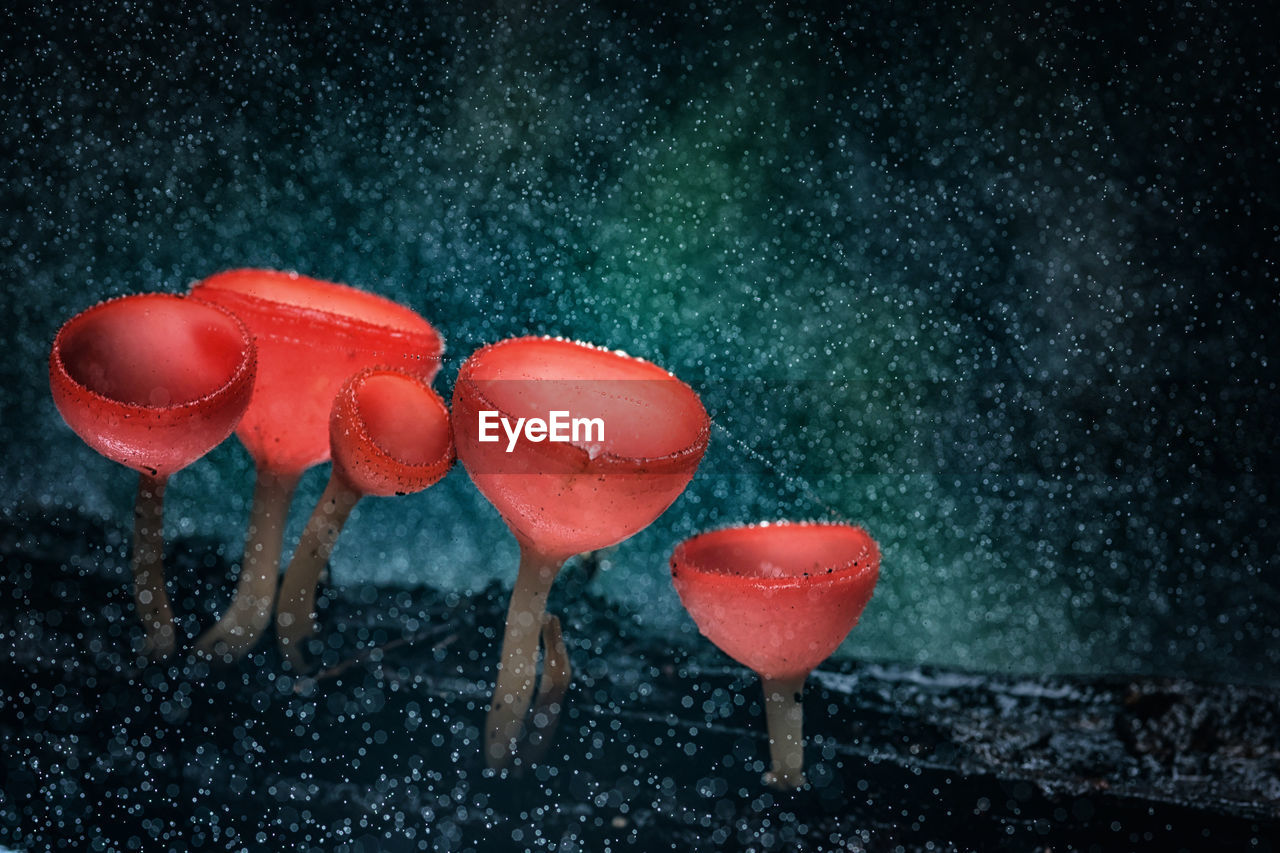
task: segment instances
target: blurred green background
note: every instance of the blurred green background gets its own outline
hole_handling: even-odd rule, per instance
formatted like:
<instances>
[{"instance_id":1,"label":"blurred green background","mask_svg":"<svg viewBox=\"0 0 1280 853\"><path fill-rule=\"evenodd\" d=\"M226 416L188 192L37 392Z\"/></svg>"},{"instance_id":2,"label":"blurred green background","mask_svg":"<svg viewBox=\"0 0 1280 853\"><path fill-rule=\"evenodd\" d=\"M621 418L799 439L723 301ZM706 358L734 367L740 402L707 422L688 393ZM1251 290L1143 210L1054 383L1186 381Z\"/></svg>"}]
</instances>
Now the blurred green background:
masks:
<instances>
[{"instance_id":1,"label":"blurred green background","mask_svg":"<svg viewBox=\"0 0 1280 853\"><path fill-rule=\"evenodd\" d=\"M609 552L596 584L654 630L694 631L669 585L665 560L676 541L706 527L767 518L845 518L864 524L884 547L880 587L841 654L1001 671L1152 672L1275 682L1280 671L1276 456L1277 162L1276 49L1264 26L1240 13L1083 16L1059 8L990 20L917 4L715 4L671 13L623 4L440 4L377 10L318 2L293 13L229 5L216 12L142 6L7 10L0 71L5 149L0 256L3 511L15 515L82 511L127 528L135 478L86 449L62 423L48 397L45 356L59 323L103 297L149 290L182 291L194 280L229 266L270 266L346 282L405 302L437 324L450 348L437 386L447 395L460 361L481 344L523 333L560 334L626 350L666 366L699 390L715 421L711 450L689 492L648 530ZM515 547L496 515L459 469L423 495L362 503L333 557L334 581L473 587L514 577ZM176 477L169 493L168 534L213 536L238 559L253 472L234 440ZM314 470L296 501L288 548L328 473Z\"/></svg>"}]
</instances>

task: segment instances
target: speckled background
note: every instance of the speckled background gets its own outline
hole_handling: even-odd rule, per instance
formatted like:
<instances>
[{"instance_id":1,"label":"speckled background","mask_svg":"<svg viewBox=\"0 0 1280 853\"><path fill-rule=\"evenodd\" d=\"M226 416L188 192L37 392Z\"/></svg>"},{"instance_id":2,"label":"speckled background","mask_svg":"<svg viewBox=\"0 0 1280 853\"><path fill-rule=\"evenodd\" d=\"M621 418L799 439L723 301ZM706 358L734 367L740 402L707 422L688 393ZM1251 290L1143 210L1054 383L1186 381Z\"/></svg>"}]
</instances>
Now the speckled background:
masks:
<instances>
[{"instance_id":1,"label":"speckled background","mask_svg":"<svg viewBox=\"0 0 1280 853\"><path fill-rule=\"evenodd\" d=\"M679 538L709 526L768 517L844 517L864 523L884 546L882 583L845 655L1006 671L1141 671L1275 682L1280 661L1277 518L1276 297L1277 200L1276 27L1251 13L1219 8L1099 11L1046 7L983 19L918 4L721 4L669 13L625 4L422 4L380 11L318 2L297 15L229 5L208 13L147 4L7 9L0 17L0 206L2 506L14 518L83 511L127 527L134 478L84 447L61 422L48 396L44 357L59 322L107 295L183 288L227 266L267 265L343 281L404 301L435 322L449 341L442 390L473 348L511 334L556 333L624 349L667 366L699 390L716 421L712 450L687 494L647 531L609 553L599 587L653 630L693 630L666 580L666 555ZM458 591L513 577L514 544L460 469L423 495L362 504L334 556L334 581L420 582ZM253 472L232 441L174 479L169 495L170 534L210 536L237 558ZM320 469L308 477L294 511L291 542L326 476Z\"/></svg>"}]
</instances>

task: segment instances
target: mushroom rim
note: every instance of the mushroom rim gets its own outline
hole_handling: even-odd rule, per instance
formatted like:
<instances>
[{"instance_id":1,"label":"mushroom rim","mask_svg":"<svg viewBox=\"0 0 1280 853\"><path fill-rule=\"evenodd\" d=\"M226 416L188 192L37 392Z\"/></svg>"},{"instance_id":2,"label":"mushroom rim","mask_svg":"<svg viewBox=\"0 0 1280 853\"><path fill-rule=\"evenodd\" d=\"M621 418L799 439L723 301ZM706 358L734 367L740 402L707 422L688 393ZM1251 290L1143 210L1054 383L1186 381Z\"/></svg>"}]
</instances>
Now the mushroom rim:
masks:
<instances>
[{"instance_id":1,"label":"mushroom rim","mask_svg":"<svg viewBox=\"0 0 1280 853\"><path fill-rule=\"evenodd\" d=\"M246 324L231 311L217 304L193 296L167 293L143 293L122 295L101 301L78 313L64 323L56 334L51 348L50 361L51 371L77 391L131 415L155 417L207 408L216 403L218 398L232 391L239 384L247 380L251 391L257 368L258 356L254 339ZM126 402L109 397L89 387L75 378L68 370L63 359L64 338L72 327L87 320L91 314L128 300L148 300L171 301L213 309L231 320L241 336L245 356L238 361L232 375L224 382L205 394L182 402L163 405L151 405Z\"/></svg>"},{"instance_id":2,"label":"mushroom rim","mask_svg":"<svg viewBox=\"0 0 1280 853\"><path fill-rule=\"evenodd\" d=\"M711 428L711 419L699 395L692 387L668 370L646 359L631 355L623 351L560 336L544 335L531 335L503 339L483 346L472 353L460 367L455 383L453 396L456 409L461 387L465 388L469 393L492 409L506 414L505 410L486 396L471 373L476 362L494 350L508 345L531 342L545 342L560 343L629 360L657 371L689 392L698 404L698 423L695 437L692 442L671 452L655 456L630 456L603 450L593 458L585 448L571 442L561 445L560 451L579 457L584 471L590 468L633 468L636 464L656 466L657 470L628 473L667 473L670 468L672 474L684 465L690 457L700 460L709 444ZM551 451L549 445L542 452Z\"/></svg>"},{"instance_id":3,"label":"mushroom rim","mask_svg":"<svg viewBox=\"0 0 1280 853\"><path fill-rule=\"evenodd\" d=\"M334 419L343 408L347 408L352 414L351 420L362 440L390 463L410 471L419 476L430 476L438 469L442 469L436 479L443 477L456 458L450 411L439 394L418 376L410 371L399 368L376 365L364 368L347 379L335 399L330 417ZM426 392L425 396L438 408L444 422L446 434L446 447L441 455L429 461L417 463L404 461L391 452L375 438L361 412L357 395L359 390L367 380L376 376L394 376L408 381Z\"/></svg>"},{"instance_id":4,"label":"mushroom rim","mask_svg":"<svg viewBox=\"0 0 1280 853\"><path fill-rule=\"evenodd\" d=\"M862 526L844 522L776 520L742 524L733 524L700 533L681 541L673 551L668 564L674 583L687 574L738 588L751 587L762 590L798 590L859 580L866 575L874 575L878 580L881 555L880 547ZM832 567L795 576L768 577L714 568L701 564L689 555L690 546L696 547L711 538L747 531L786 528L820 529L827 528L853 533L857 541L857 553L851 558Z\"/></svg>"},{"instance_id":5,"label":"mushroom rim","mask_svg":"<svg viewBox=\"0 0 1280 853\"><path fill-rule=\"evenodd\" d=\"M341 329L346 328L394 335L399 338L413 339L418 338L429 341L435 350L433 355L423 357L440 364L446 351L446 343L443 336L432 323L412 308L382 295L344 283L315 278L296 271L244 267L224 270L194 282L189 289L191 293L202 287L255 306L287 307L293 316L312 320L323 320ZM226 287L221 280L249 274L274 279L303 280L324 289L412 316L421 323L419 327L382 323L334 310L298 304ZM313 345L310 341L268 330L259 335L270 339Z\"/></svg>"}]
</instances>

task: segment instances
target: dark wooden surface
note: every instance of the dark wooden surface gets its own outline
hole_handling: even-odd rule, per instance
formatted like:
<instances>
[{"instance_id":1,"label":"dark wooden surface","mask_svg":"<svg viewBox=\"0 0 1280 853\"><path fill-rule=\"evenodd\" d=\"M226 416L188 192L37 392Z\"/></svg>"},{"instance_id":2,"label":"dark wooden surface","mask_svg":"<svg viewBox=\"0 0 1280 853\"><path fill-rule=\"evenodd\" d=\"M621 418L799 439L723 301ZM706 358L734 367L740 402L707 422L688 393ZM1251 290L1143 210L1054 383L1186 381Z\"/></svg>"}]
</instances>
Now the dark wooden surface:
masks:
<instances>
[{"instance_id":1,"label":"dark wooden surface","mask_svg":"<svg viewBox=\"0 0 1280 853\"><path fill-rule=\"evenodd\" d=\"M859 662L830 666L811 677L805 698L810 787L792 794L773 793L759 782L767 752L758 682L705 644L649 635L593 595L586 571L567 568L551 604L563 620L576 675L547 758L515 777L484 770L479 741L506 596L496 585L470 597L418 590L364 587L329 592L320 674L310 678L283 677L270 642L236 669L213 669L184 660L142 668L130 650L141 642L129 599L126 533L84 518L27 513L6 517L0 529L4 582L0 589L0 741L3 745L0 843L15 848L119 849L544 850L953 850L1275 850L1280 836L1280 689L1155 678L1002 677ZM179 541L169 548L170 583L188 640L224 602L227 567L207 541Z\"/></svg>"}]
</instances>

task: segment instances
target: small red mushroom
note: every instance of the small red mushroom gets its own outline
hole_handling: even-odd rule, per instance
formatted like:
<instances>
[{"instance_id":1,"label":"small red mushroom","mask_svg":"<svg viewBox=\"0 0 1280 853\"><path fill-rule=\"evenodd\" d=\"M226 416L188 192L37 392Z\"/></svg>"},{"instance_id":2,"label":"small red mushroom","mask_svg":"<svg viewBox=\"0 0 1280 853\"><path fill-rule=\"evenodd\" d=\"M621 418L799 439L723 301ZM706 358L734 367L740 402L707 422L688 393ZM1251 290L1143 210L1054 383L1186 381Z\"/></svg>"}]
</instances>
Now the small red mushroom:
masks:
<instances>
[{"instance_id":1,"label":"small red mushroom","mask_svg":"<svg viewBox=\"0 0 1280 853\"><path fill-rule=\"evenodd\" d=\"M502 657L486 727L486 760L492 768L509 765L524 734L524 720L533 699L540 634L556 642L559 626L545 620L546 599L560 567L572 555L613 545L646 527L673 503L691 479L707 447L710 421L696 393L668 371L641 359L585 344L559 339L529 337L504 340L478 350L461 367L453 394L453 423L458 455L476 486L498 510L518 540L521 556L503 639ZM480 418L505 418L509 424L547 418L556 411L603 426L570 433L570 441L554 442L542 429L513 442L502 427L498 441L481 441ZM550 644L547 653L567 667L567 658Z\"/></svg>"},{"instance_id":2,"label":"small red mushroom","mask_svg":"<svg viewBox=\"0 0 1280 853\"><path fill-rule=\"evenodd\" d=\"M249 403L256 370L256 352L247 327L229 311L198 300L163 294L123 296L100 304L73 317L57 333L50 356L50 381L55 405L66 422L86 443L105 456L140 473L136 507L132 563L137 608L145 630L147 655L154 659L170 656L177 645L172 612L165 586L163 563L163 496L169 476L199 458L228 437Z\"/></svg>"},{"instance_id":3,"label":"small red mushroom","mask_svg":"<svg viewBox=\"0 0 1280 853\"><path fill-rule=\"evenodd\" d=\"M670 561L673 582L681 600L702 633L729 656L758 673L763 681L773 769L764 778L773 787L788 789L804 785L802 712L799 697L808 674L834 651L852 629L869 600L878 577L880 556L877 545L862 528L841 524L779 522L723 529L692 537L677 546Z\"/></svg>"},{"instance_id":4,"label":"small red mushroom","mask_svg":"<svg viewBox=\"0 0 1280 853\"><path fill-rule=\"evenodd\" d=\"M257 478L242 567L232 602L222 618L197 641L197 651L225 662L240 658L255 646L270 620L278 582L283 530L292 494L303 471L329 459L328 419L335 395L345 380L366 367L378 364L405 369L430 381L439 367L443 339L426 320L407 307L351 287L284 272L244 269L220 273L195 284L192 294L225 307L241 318L253 334L259 353L259 375L250 405L235 432L256 462Z\"/></svg>"},{"instance_id":5,"label":"small red mushroom","mask_svg":"<svg viewBox=\"0 0 1280 853\"><path fill-rule=\"evenodd\" d=\"M447 408L423 378L388 368L369 368L352 377L336 396L330 421L330 438L334 463L328 485L310 518L281 585L277 619L278 645L286 661L295 669L304 669L303 642L315 632L314 607L317 581L348 516L363 495L390 496L419 492L443 478L455 459Z\"/></svg>"}]
</instances>

